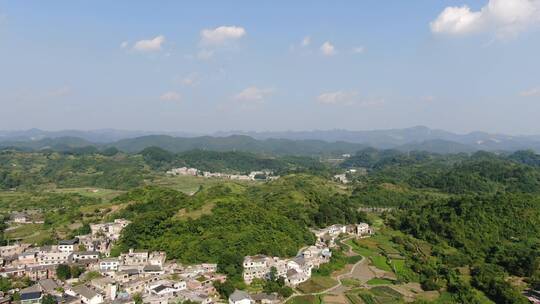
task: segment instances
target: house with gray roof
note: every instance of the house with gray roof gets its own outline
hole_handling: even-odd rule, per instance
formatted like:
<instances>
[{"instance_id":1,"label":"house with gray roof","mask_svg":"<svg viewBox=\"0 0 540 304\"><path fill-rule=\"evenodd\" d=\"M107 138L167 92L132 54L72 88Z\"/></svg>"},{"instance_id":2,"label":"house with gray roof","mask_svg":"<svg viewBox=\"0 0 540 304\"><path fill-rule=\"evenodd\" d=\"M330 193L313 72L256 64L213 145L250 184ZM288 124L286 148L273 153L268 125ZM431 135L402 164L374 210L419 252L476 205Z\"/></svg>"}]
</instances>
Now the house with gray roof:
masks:
<instances>
[{"instance_id":1,"label":"house with gray roof","mask_svg":"<svg viewBox=\"0 0 540 304\"><path fill-rule=\"evenodd\" d=\"M229 304L251 304L254 302L253 301L248 293L244 291L236 289L229 297Z\"/></svg>"}]
</instances>

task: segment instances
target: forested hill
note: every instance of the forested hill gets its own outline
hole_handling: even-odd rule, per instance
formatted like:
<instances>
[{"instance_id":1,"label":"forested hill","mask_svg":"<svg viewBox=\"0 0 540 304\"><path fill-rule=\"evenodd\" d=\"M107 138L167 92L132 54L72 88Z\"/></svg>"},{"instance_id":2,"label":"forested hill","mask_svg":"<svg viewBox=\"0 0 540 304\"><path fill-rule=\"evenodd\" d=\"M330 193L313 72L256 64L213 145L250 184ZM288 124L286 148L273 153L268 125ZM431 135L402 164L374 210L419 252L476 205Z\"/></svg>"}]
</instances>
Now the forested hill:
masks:
<instances>
[{"instance_id":1,"label":"forested hill","mask_svg":"<svg viewBox=\"0 0 540 304\"><path fill-rule=\"evenodd\" d=\"M305 140L271 139L259 140L246 136L235 135L226 137L213 137L209 136L184 138L165 135L149 135L140 137L125 139L108 143L93 143L80 138L72 137L45 138L40 140L20 141L0 141L0 148L12 148L29 151L44 150L50 150L62 152L75 152L83 150L95 151L113 148L129 153L138 153L148 147L158 147L174 153L196 150L206 150L222 152L227 151L238 151L276 156L291 155L302 156L341 155L347 153L353 153L367 146L361 144L344 142L329 142L318 140Z\"/></svg>"},{"instance_id":2,"label":"forested hill","mask_svg":"<svg viewBox=\"0 0 540 304\"><path fill-rule=\"evenodd\" d=\"M11 142L13 146L23 145L37 147L48 145L62 144L62 138L78 137L92 143L109 144L119 141L122 145L137 146L136 152L150 146L158 146L162 143L170 148L184 146L183 149L202 149L204 143L220 145L227 141L230 136L244 135L262 142L274 139L282 139L290 141L278 140L282 142L299 142L310 143L323 142L327 143L344 142L383 149L391 148L404 151L413 151L417 150L441 153L448 153L471 152L482 150L491 151L512 151L530 149L540 152L540 136L517 136L479 132L473 132L466 134L459 134L441 130L433 129L423 126L410 127L412 128L362 131L340 130L287 131L279 132L246 132L240 131L218 132L205 137L200 135L181 132L122 131L110 129L86 131L69 130L53 131L46 131L35 129L23 131L0 131L0 146L6 146L1 142ZM142 146L140 142L148 142L147 146ZM260 150L250 150L247 152L257 152ZM39 142L45 139L50 143ZM289 149L286 154L291 154ZM159 135L167 135L165 138ZM181 150L173 150L177 153Z\"/></svg>"},{"instance_id":3,"label":"forested hill","mask_svg":"<svg viewBox=\"0 0 540 304\"><path fill-rule=\"evenodd\" d=\"M297 172L309 172L328 177L329 168L317 159L297 156L279 157L268 157L242 152L218 152L198 150L175 154L156 147L144 149L140 154L125 154L113 148L98 151L94 149L83 149L64 153L48 151L34 152L27 152L8 150L0 151L0 189L11 189L16 188L22 190L51 187L67 188L72 187L97 187L126 190L143 185L154 178L164 176L166 171L172 168L184 166L193 167L206 171L230 173L246 173L265 169L270 170L279 175Z\"/></svg>"},{"instance_id":4,"label":"forested hill","mask_svg":"<svg viewBox=\"0 0 540 304\"><path fill-rule=\"evenodd\" d=\"M247 136L242 136L236 135L225 137L212 137L208 136L189 138L180 138L163 135L154 135L122 140L108 145L126 152L138 152L149 146L154 146L162 148L171 152L182 152L195 149L218 151L239 151L273 155L322 155L320 154L339 155L345 153L352 153L365 147L364 145L341 142L328 142L316 140L293 140L277 139L257 140Z\"/></svg>"},{"instance_id":5,"label":"forested hill","mask_svg":"<svg viewBox=\"0 0 540 304\"><path fill-rule=\"evenodd\" d=\"M454 197L446 201L433 202L396 212L396 217L392 219L394 227L434 244L433 250L438 258L437 264L426 265L419 270L425 277L425 281L434 286L441 286L448 277L448 269L470 269L472 286L482 291L496 303L529 303L509 281L509 275L524 279L535 289L540 288L540 196L536 195L515 193L499 193L486 195ZM453 292L464 291L463 286L458 287L449 280L448 285Z\"/></svg>"},{"instance_id":6,"label":"forested hill","mask_svg":"<svg viewBox=\"0 0 540 304\"><path fill-rule=\"evenodd\" d=\"M266 170L272 170L276 175L285 174L289 172L304 171L322 173L328 170L328 167L315 158L296 156L269 157L245 152L221 152L201 150L194 150L178 153L172 153L157 147L149 147L140 152L146 163L152 167L159 170L166 170L175 167L187 166L196 168L203 171L231 173L247 173L251 171Z\"/></svg>"},{"instance_id":7,"label":"forested hill","mask_svg":"<svg viewBox=\"0 0 540 304\"><path fill-rule=\"evenodd\" d=\"M441 155L424 152L417 152L405 153L393 150L384 150L366 149L359 152L339 165L344 168L354 168L358 167L365 168L369 171L369 179L396 184L402 184L416 188L431 189L437 189L445 193L459 194L464 193L493 193L499 191L513 191L535 193L540 193L540 169L537 165L538 155L527 151L519 151L509 155L500 155L484 152L480 152L470 155L465 154Z\"/></svg>"},{"instance_id":8,"label":"forested hill","mask_svg":"<svg viewBox=\"0 0 540 304\"><path fill-rule=\"evenodd\" d=\"M253 186L244 186L230 183L200 190L194 195L189 197L175 191L152 187L137 189L119 197L115 202L119 204L130 203L128 207L118 212L115 216L131 219L134 223L129 225L122 234L121 242L117 250L125 251L129 248L144 248L167 251L168 257L189 263L200 262L218 262L222 271L236 278L240 277L242 260L245 255L264 254L275 256L294 256L300 247L314 243L314 237L308 227L322 227L337 223L353 223L366 220L364 213L358 212L354 205L347 200L347 196L339 193L337 188L328 184L326 180L308 175L291 175L272 182Z\"/></svg>"},{"instance_id":9,"label":"forested hill","mask_svg":"<svg viewBox=\"0 0 540 304\"><path fill-rule=\"evenodd\" d=\"M313 235L308 228L372 220L382 228L391 230L392 242L401 245L409 268L425 290L436 290L449 293L453 300L445 303L485 303L478 300L479 289L496 303L523 303L524 298L511 280L516 280L526 285L540 288L540 156L530 151L520 151L510 154L478 153L445 155L422 152L402 152L394 150L362 149L343 162L322 162L317 158L294 156L272 156L234 151L223 152L203 150L194 150L176 153L157 147L144 148L140 153L128 154L113 147L103 150L84 148L75 151L55 152L49 150L36 152L5 150L0 152L0 188L10 194L27 193L32 196L42 190L65 188L92 187L125 190L109 203L108 219L123 217L133 221L123 232L115 253L133 248L167 251L169 257L186 263L211 261L219 264L220 270L239 283L243 255L262 254L292 257L300 247L313 243ZM188 166L210 171L241 173L254 170L270 169L281 175L279 179L264 183L242 183L225 180L166 176L165 171L178 166ZM348 169L358 169L347 173L351 183L339 184L331 179L333 175ZM200 183L185 193L174 190L179 185L162 181L180 183L194 180ZM364 214L365 207L389 207L381 214ZM58 212L46 213L46 220L51 223ZM429 250L419 250L417 244L426 245ZM77 213L77 207L72 207L67 214Z\"/></svg>"}]
</instances>

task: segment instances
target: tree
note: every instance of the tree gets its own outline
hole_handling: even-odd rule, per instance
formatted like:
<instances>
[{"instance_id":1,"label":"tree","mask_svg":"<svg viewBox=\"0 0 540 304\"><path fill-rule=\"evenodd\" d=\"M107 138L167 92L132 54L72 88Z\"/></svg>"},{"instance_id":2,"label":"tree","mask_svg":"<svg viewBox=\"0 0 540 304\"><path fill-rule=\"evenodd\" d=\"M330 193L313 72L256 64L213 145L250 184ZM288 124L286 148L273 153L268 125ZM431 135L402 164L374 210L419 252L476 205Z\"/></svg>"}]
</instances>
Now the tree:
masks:
<instances>
[{"instance_id":1,"label":"tree","mask_svg":"<svg viewBox=\"0 0 540 304\"><path fill-rule=\"evenodd\" d=\"M12 285L11 280L3 277L1 277L0 280L0 291L4 292L4 293L12 289Z\"/></svg>"},{"instance_id":2,"label":"tree","mask_svg":"<svg viewBox=\"0 0 540 304\"><path fill-rule=\"evenodd\" d=\"M271 281L275 281L277 278L277 268L274 266L273 265L270 269L270 273L269 280Z\"/></svg>"},{"instance_id":3,"label":"tree","mask_svg":"<svg viewBox=\"0 0 540 304\"><path fill-rule=\"evenodd\" d=\"M133 299L135 303L136 304L143 304L143 302L142 295L140 293L136 293L133 297Z\"/></svg>"},{"instance_id":4,"label":"tree","mask_svg":"<svg viewBox=\"0 0 540 304\"><path fill-rule=\"evenodd\" d=\"M71 270L69 266L65 264L61 264L57 266L56 272L58 279L65 281L66 280L71 278Z\"/></svg>"},{"instance_id":5,"label":"tree","mask_svg":"<svg viewBox=\"0 0 540 304\"><path fill-rule=\"evenodd\" d=\"M44 296L41 301L41 304L57 304L57 302L56 297L53 296L49 294L48 294Z\"/></svg>"},{"instance_id":6,"label":"tree","mask_svg":"<svg viewBox=\"0 0 540 304\"><path fill-rule=\"evenodd\" d=\"M223 283L219 281L214 281L213 284L217 291L223 299L228 299L229 296L234 292L235 288L234 284L229 280L228 280Z\"/></svg>"},{"instance_id":7,"label":"tree","mask_svg":"<svg viewBox=\"0 0 540 304\"><path fill-rule=\"evenodd\" d=\"M70 270L71 276L73 278L78 278L83 272L84 274L85 269L83 267L77 266L72 266Z\"/></svg>"},{"instance_id":8,"label":"tree","mask_svg":"<svg viewBox=\"0 0 540 304\"><path fill-rule=\"evenodd\" d=\"M278 294L284 298L287 298L291 296L294 292L294 291L291 287L287 286L283 286L278 290Z\"/></svg>"}]
</instances>

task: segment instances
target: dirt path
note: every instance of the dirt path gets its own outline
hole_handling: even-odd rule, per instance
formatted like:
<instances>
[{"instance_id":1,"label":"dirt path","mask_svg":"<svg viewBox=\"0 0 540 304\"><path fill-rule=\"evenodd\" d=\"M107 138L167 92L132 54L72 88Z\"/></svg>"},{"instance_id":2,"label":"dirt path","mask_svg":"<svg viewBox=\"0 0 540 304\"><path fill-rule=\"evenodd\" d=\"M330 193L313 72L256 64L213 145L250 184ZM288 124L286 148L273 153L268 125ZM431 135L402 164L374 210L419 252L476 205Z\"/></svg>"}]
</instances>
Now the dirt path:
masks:
<instances>
[{"instance_id":1,"label":"dirt path","mask_svg":"<svg viewBox=\"0 0 540 304\"><path fill-rule=\"evenodd\" d=\"M338 281L338 284L325 290L319 292L311 293L296 293L287 299L286 301L296 296L303 295L320 295L337 290L341 288L345 288L342 283L342 279L351 276L356 270L360 266L368 263L366 258L362 256L362 259L353 265L353 266L349 272L335 276L332 276L332 278ZM354 237L350 236L340 241L342 244L348 247L348 251L346 253L347 256L359 256L353 251L351 246L345 243L347 241Z\"/></svg>"}]
</instances>

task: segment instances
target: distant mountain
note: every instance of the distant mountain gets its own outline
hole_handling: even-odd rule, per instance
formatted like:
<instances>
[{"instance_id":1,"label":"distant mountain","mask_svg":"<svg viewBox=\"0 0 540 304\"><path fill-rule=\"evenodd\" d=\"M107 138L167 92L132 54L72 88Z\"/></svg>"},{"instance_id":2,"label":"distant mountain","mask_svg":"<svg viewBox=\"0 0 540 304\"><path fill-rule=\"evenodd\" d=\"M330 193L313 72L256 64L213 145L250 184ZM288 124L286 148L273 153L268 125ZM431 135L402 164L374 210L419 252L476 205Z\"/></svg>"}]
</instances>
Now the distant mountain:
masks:
<instances>
[{"instance_id":1,"label":"distant mountain","mask_svg":"<svg viewBox=\"0 0 540 304\"><path fill-rule=\"evenodd\" d=\"M288 155L314 155L330 154L334 155L348 153L353 153L366 147L365 145L345 142L334 142L332 143L319 140L306 140L272 139L258 140L248 136L238 135L233 135L225 137L214 137L208 136L188 138L182 138L163 135L151 135L135 138L122 140L106 145L127 152L138 152L149 146L155 146L173 152L181 152L196 149L219 151L239 151L263 154Z\"/></svg>"},{"instance_id":2,"label":"distant mountain","mask_svg":"<svg viewBox=\"0 0 540 304\"><path fill-rule=\"evenodd\" d=\"M428 149L430 141L446 141L448 146L452 146L457 149L457 144L466 145L459 148L465 151L470 150L464 146L470 146L473 152L478 150L497 151L511 151L529 149L540 151L540 135L526 136L513 136L501 134L494 134L482 132L473 132L466 134L458 134L442 130L431 129L424 126L417 126L412 128L362 131L336 130L330 130L271 132L245 132L237 131L216 133L217 136L224 136L234 134L240 134L250 136L257 139L278 138L298 140L299 139L313 139L322 140L330 142L337 141L342 141L354 143L359 143L379 149L397 148L402 146L406 149L412 148L421 143L428 143L417 147L423 149ZM436 144L438 151L443 142L432 142L431 145ZM448 145L449 142L453 142L456 144ZM445 153L450 153L450 149Z\"/></svg>"},{"instance_id":3,"label":"distant mountain","mask_svg":"<svg viewBox=\"0 0 540 304\"><path fill-rule=\"evenodd\" d=\"M77 137L59 137L57 138L45 138L37 140L12 140L0 141L0 148L10 147L28 150L36 150L51 149L57 151L61 151L70 150L74 148L78 148L90 146L96 146L96 144L88 141L84 139Z\"/></svg>"},{"instance_id":4,"label":"distant mountain","mask_svg":"<svg viewBox=\"0 0 540 304\"><path fill-rule=\"evenodd\" d=\"M395 149L401 151L405 152L418 151L425 151L434 153L445 154L468 153L472 153L479 150L473 146L451 141L444 140L438 139L430 140L419 143L411 143L395 147Z\"/></svg>"},{"instance_id":5,"label":"distant mountain","mask_svg":"<svg viewBox=\"0 0 540 304\"><path fill-rule=\"evenodd\" d=\"M176 152L198 149L225 151L235 150L248 152L274 154L313 155L344 153L352 153L362 147L373 147L379 149L397 149L403 151L411 151L415 150L439 153L453 153L464 152L468 153L480 150L493 151L513 151L530 149L540 153L540 135L518 136L480 132L473 132L466 134L458 134L441 130L436 130L421 126L411 128L365 131L331 130L266 132L247 132L241 131L217 132L208 137L190 133L174 132L128 131L109 129L86 131L71 130L59 131L46 131L35 129L20 131L0 131L0 147L10 146L29 149L41 149L49 147L80 147L86 145L92 145L96 147L116 147L127 152L137 152L149 146L156 146Z\"/></svg>"},{"instance_id":6,"label":"distant mountain","mask_svg":"<svg viewBox=\"0 0 540 304\"><path fill-rule=\"evenodd\" d=\"M165 134L174 136L187 137L197 136L195 134L184 132L135 131L110 129L88 130L90 131L74 130L48 131L37 129L28 129L30 130L14 131L0 131L0 142L7 141L30 141L41 140L46 138L77 137L93 143L108 143L117 141L122 139L139 137L149 135L161 135Z\"/></svg>"}]
</instances>

